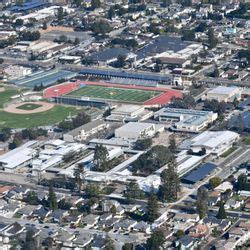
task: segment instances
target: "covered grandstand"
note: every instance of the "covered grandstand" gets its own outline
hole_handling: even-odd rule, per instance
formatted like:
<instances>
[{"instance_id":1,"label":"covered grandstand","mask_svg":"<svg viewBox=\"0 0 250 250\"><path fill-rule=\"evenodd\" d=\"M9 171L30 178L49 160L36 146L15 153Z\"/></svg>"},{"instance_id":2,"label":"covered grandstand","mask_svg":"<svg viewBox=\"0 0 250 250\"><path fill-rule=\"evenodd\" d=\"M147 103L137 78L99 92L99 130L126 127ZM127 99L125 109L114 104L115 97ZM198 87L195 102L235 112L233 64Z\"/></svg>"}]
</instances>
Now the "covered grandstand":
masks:
<instances>
[{"instance_id":1,"label":"covered grandstand","mask_svg":"<svg viewBox=\"0 0 250 250\"><path fill-rule=\"evenodd\" d=\"M172 81L172 77L170 76L157 74L147 73L139 73L123 71L108 70L102 69L95 69L87 68L82 70L78 73L81 75L93 76L102 78L109 79L113 82L124 84L128 84L139 85L149 86L153 85L154 86L158 84L159 83L166 84L170 85ZM132 82L128 83L128 80L132 80ZM127 81L122 81L125 79Z\"/></svg>"},{"instance_id":2,"label":"covered grandstand","mask_svg":"<svg viewBox=\"0 0 250 250\"><path fill-rule=\"evenodd\" d=\"M19 85L31 88L42 85L46 87L56 83L58 80L62 80L64 79L66 80L75 77L77 74L73 72L65 70L60 70L54 69L56 70L40 71L35 73L31 75L25 77L21 79L17 79L10 81L12 83L16 85Z\"/></svg>"}]
</instances>

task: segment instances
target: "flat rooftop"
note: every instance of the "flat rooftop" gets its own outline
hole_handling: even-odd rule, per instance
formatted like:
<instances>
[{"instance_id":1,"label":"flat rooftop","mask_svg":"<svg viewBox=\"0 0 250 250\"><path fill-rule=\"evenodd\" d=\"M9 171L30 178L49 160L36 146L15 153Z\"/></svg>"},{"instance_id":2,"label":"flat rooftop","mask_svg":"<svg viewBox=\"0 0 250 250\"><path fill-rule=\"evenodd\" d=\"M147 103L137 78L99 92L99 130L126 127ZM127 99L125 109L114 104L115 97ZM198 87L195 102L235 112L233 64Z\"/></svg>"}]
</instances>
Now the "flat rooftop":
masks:
<instances>
[{"instance_id":1,"label":"flat rooftop","mask_svg":"<svg viewBox=\"0 0 250 250\"><path fill-rule=\"evenodd\" d=\"M232 93L234 91L238 89L238 87L229 87L223 86L219 86L213 89L208 91L209 94L215 94L228 95Z\"/></svg>"},{"instance_id":2,"label":"flat rooftop","mask_svg":"<svg viewBox=\"0 0 250 250\"><path fill-rule=\"evenodd\" d=\"M39 86L39 85L43 84L43 86L48 86L54 84L59 80L64 79L69 79L75 77L77 74L73 72L65 70L50 70L48 71L41 71L23 78L19 79L12 80L11 82L16 85L20 85L32 88L35 86Z\"/></svg>"}]
</instances>

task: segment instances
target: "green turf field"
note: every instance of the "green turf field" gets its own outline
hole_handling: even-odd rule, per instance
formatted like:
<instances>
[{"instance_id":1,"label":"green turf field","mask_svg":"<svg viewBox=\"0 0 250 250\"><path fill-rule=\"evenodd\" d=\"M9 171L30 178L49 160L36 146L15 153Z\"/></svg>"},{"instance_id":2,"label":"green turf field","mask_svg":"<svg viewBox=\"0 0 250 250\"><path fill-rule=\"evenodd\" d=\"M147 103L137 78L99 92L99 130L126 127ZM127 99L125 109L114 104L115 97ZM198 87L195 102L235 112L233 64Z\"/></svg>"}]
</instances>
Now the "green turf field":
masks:
<instances>
[{"instance_id":1,"label":"green turf field","mask_svg":"<svg viewBox=\"0 0 250 250\"><path fill-rule=\"evenodd\" d=\"M17 89L11 88L7 88L4 92L0 92L0 108L3 108L4 103L11 101L11 97L18 94L18 93Z\"/></svg>"},{"instance_id":2,"label":"green turf field","mask_svg":"<svg viewBox=\"0 0 250 250\"><path fill-rule=\"evenodd\" d=\"M52 125L63 120L69 116L70 115L75 115L84 109L79 109L74 107L56 106L51 109L47 111L39 113L29 114L16 114L10 113L0 110L0 128L6 127L15 128L28 128L35 127L39 126Z\"/></svg>"},{"instance_id":3,"label":"green turf field","mask_svg":"<svg viewBox=\"0 0 250 250\"><path fill-rule=\"evenodd\" d=\"M21 105L17 107L17 109L24 110L34 110L40 107L41 107L43 106L38 104L32 103L27 103L22 105Z\"/></svg>"},{"instance_id":4,"label":"green turf field","mask_svg":"<svg viewBox=\"0 0 250 250\"><path fill-rule=\"evenodd\" d=\"M88 85L79 89L68 94L66 95L71 96L77 97L81 96L84 97L97 98L109 100L119 101L130 102L136 102L141 103L146 101L162 93L162 92L158 91L140 90L136 89L132 89L118 88L112 87L98 86Z\"/></svg>"}]
</instances>

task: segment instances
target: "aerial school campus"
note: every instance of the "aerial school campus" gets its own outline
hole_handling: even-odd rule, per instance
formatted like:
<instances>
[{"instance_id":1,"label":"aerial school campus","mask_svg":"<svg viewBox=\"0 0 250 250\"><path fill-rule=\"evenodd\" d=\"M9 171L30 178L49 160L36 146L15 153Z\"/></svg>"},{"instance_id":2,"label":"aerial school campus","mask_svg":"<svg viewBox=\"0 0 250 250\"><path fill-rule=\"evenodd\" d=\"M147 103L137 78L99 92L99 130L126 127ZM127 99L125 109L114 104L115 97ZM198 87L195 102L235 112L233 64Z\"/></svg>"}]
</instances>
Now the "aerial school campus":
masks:
<instances>
[{"instance_id":1,"label":"aerial school campus","mask_svg":"<svg viewBox=\"0 0 250 250\"><path fill-rule=\"evenodd\" d=\"M0 250L91 250L223 250L250 249L250 122L249 31L250 23L249 0L229 1L203 0L199 1L183 0L112 0L1 0L0 5Z\"/></svg>"}]
</instances>

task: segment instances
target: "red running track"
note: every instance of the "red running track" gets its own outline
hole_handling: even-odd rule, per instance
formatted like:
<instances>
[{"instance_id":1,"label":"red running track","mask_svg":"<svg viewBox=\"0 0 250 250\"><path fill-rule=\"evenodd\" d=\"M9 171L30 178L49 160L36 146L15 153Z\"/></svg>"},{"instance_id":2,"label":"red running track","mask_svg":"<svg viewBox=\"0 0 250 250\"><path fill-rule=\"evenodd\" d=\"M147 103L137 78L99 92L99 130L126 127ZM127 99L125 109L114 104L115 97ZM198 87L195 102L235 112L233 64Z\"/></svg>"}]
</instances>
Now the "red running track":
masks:
<instances>
[{"instance_id":1,"label":"red running track","mask_svg":"<svg viewBox=\"0 0 250 250\"><path fill-rule=\"evenodd\" d=\"M80 83L78 82L66 82L68 83L63 83L58 85L52 86L44 90L43 94L44 98L49 98L61 96L69 93L79 88L80 87Z\"/></svg>"}]
</instances>

